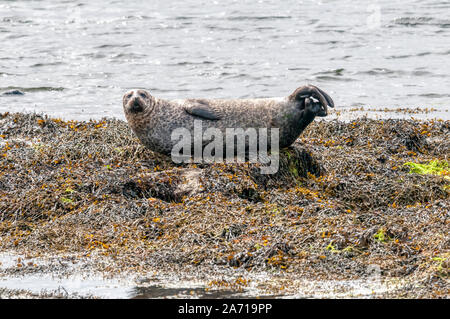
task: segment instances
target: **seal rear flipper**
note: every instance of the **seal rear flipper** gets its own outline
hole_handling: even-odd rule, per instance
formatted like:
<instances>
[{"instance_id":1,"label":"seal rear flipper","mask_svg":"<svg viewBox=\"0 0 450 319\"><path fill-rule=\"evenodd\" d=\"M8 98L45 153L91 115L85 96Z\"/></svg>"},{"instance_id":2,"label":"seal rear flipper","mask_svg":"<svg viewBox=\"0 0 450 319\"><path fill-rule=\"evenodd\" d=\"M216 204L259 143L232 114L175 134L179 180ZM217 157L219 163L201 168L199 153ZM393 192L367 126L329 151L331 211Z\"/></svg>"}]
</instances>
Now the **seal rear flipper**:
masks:
<instances>
[{"instance_id":1,"label":"seal rear flipper","mask_svg":"<svg viewBox=\"0 0 450 319\"><path fill-rule=\"evenodd\" d=\"M317 103L314 99L318 101L319 105L321 105L321 110L316 115L322 116L326 116L328 113L327 106L334 107L334 103L331 97L326 93L324 91L313 85L308 85L301 87L297 88L289 97L290 100L301 101L305 104L305 99L310 98L312 101L312 106L316 106Z\"/></svg>"},{"instance_id":2,"label":"seal rear flipper","mask_svg":"<svg viewBox=\"0 0 450 319\"><path fill-rule=\"evenodd\" d=\"M220 114L216 110L209 106L207 102L202 100L197 100L199 101L195 101L188 103L191 104L183 108L190 115L198 117L202 119L216 121L221 119Z\"/></svg>"}]
</instances>

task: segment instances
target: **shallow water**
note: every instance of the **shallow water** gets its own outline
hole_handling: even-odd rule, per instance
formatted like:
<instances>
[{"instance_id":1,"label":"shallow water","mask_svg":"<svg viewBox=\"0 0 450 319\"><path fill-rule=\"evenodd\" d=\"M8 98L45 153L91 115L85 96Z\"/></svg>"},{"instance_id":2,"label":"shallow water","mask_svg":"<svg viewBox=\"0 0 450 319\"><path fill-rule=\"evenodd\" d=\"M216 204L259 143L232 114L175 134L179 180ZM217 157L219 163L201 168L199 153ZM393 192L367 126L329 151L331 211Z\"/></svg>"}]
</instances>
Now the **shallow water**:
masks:
<instances>
[{"instance_id":1,"label":"shallow water","mask_svg":"<svg viewBox=\"0 0 450 319\"><path fill-rule=\"evenodd\" d=\"M243 271L238 271L233 275L220 277L231 280L237 276L245 276L249 281L250 285L236 289L218 289L210 286L207 281L189 277L184 278L182 274L164 275L114 276L93 271L89 268L96 260L78 258L70 262L66 258L50 257L42 257L30 258L14 253L2 252L0 256L0 299L5 297L4 288L8 290L7 298L29 298L31 293L33 298L63 297L68 298L161 298L194 298L198 299L207 298L285 298L370 298L388 291L402 286L401 282L394 283L382 282L375 276L362 279L350 280L313 280L301 278L289 281L291 288L289 292L278 291L277 293L270 291L268 287L276 283L269 273L262 272L254 273ZM40 270L32 267L42 267Z\"/></svg>"},{"instance_id":2,"label":"shallow water","mask_svg":"<svg viewBox=\"0 0 450 319\"><path fill-rule=\"evenodd\" d=\"M132 88L146 88L159 98L203 97L208 98L235 98L285 96L302 84L315 83L333 96L338 108L350 108L363 105L378 108L393 107L431 107L436 109L436 116L449 120L450 88L450 2L437 0L418 0L405 2L398 0L360 1L343 0L323 1L314 0L264 1L201 1L129 1L125 4L120 1L0 1L0 111L37 111L69 119L86 119L107 116L123 118L121 99L124 92ZM1 95L13 89L20 89L26 95Z\"/></svg>"}]
</instances>

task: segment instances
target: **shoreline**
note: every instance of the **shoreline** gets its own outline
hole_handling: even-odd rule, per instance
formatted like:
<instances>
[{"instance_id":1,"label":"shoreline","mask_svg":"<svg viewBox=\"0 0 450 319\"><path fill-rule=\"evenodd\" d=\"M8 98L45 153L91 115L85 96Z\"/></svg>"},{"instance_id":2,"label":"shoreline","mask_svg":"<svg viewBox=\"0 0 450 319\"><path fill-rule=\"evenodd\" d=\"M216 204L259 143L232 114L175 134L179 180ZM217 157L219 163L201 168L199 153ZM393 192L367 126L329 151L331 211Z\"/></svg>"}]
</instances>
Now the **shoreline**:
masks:
<instances>
[{"instance_id":1,"label":"shoreline","mask_svg":"<svg viewBox=\"0 0 450 319\"><path fill-rule=\"evenodd\" d=\"M347 122L359 119L366 118L377 120L398 119L406 120L410 119L415 120L439 120L450 121L450 108L439 106L432 106L428 107L420 106L407 106L381 107L357 105L358 106L340 106L336 109L331 110L330 114L326 117L320 119L316 118L316 121L331 121L335 120ZM102 114L94 112L88 112L84 110L80 113L73 113L76 116L67 116L67 113L54 111L46 113L43 109L36 110L36 108L17 109L10 113L35 114L42 116L48 116L54 118L59 118L65 121L100 121L105 119L112 120L118 120L125 121L125 117L121 106L117 111L110 114ZM0 114L7 113L10 108L6 107L3 109L0 108ZM11 103L21 102L18 100ZM70 114L75 111L77 110L71 110Z\"/></svg>"},{"instance_id":2,"label":"shoreline","mask_svg":"<svg viewBox=\"0 0 450 319\"><path fill-rule=\"evenodd\" d=\"M142 148L124 121L113 119L90 121L67 121L36 114L11 113L0 115L0 197L0 250L26 257L4 269L0 267L0 279L27 274L52 273L51 267L39 267L20 261L45 255L62 262L85 260L89 271L111 277L134 273L143 277L160 273L162 278L170 278L170 273L191 280L202 277L200 287L216 291L243 291L258 287L253 293L266 293L280 297L298 297L305 280L312 282L373 280L374 271L381 282L400 281L406 283L399 288L368 294L363 297L418 298L449 298L450 237L448 233L449 192L447 175L412 174L405 162L428 163L434 160L448 163L450 152L450 120L375 120L363 118L347 122L337 120L313 122L290 149L282 150L279 173L271 177L259 175L252 164L174 165L168 158ZM260 279L259 272L268 276Z\"/></svg>"}]
</instances>

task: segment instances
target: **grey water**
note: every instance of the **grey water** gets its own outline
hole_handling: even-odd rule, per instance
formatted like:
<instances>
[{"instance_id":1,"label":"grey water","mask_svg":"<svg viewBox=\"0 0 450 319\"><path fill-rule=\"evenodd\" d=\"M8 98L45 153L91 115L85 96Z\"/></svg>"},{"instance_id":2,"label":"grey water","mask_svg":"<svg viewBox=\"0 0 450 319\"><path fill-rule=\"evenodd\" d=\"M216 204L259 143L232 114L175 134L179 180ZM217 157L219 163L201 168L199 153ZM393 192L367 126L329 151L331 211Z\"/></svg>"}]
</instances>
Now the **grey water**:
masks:
<instances>
[{"instance_id":1,"label":"grey water","mask_svg":"<svg viewBox=\"0 0 450 319\"><path fill-rule=\"evenodd\" d=\"M357 107L390 108L434 108L441 118L450 119L450 2L446 0L420 0L406 1L394 0L354 1L350 0L222 1L179 0L127 1L104 0L82 1L47 0L35 1L0 1L0 112L34 111L68 119L83 119L107 117L123 118L122 95L131 88L144 88L159 98L242 98L287 96L298 86L309 83L315 84L333 96L338 109ZM18 90L26 94L2 94L12 90Z\"/></svg>"},{"instance_id":2,"label":"grey water","mask_svg":"<svg viewBox=\"0 0 450 319\"><path fill-rule=\"evenodd\" d=\"M221 279L232 281L244 274L249 280L249 286L236 288L218 288L210 285L207 277L202 280L191 275L186 276L182 274L157 274L153 272L146 274L118 274L105 276L103 272L93 271L92 267L94 263L112 262L104 258L92 260L79 257L74 258L42 256L36 257L25 256L14 252L0 252L0 298L105 298L109 299L124 298L184 298L208 299L223 298L298 298L373 298L375 293L383 293L389 291L394 291L409 284L398 278L391 282L384 282L370 278L365 278L349 280L321 280L302 278L290 283L297 288L289 292L273 291L266 289L268 282L274 283L276 277L272 278L270 272L261 271L253 272L245 270L240 272L223 273ZM17 266L20 261L24 266Z\"/></svg>"}]
</instances>

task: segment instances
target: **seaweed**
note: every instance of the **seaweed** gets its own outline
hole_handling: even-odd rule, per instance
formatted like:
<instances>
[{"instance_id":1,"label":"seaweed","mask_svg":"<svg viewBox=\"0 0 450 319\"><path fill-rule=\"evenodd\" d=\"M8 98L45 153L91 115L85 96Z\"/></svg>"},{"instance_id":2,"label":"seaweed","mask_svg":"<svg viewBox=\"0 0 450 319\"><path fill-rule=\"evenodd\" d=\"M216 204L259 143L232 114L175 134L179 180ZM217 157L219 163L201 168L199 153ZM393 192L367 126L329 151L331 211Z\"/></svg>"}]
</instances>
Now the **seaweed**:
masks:
<instances>
[{"instance_id":1,"label":"seaweed","mask_svg":"<svg viewBox=\"0 0 450 319\"><path fill-rule=\"evenodd\" d=\"M447 161L440 161L434 160L436 161L430 161L430 162L426 164L422 164L410 162L405 163L404 165L406 165L410 167L410 171L409 172L410 174L414 173L423 175L424 174L440 175L444 175L444 178L450 179L450 176L448 176L450 173L449 169L449 165Z\"/></svg>"},{"instance_id":2,"label":"seaweed","mask_svg":"<svg viewBox=\"0 0 450 319\"><path fill-rule=\"evenodd\" d=\"M390 120L314 121L291 147L280 152L280 171L273 175L261 175L257 164L175 164L167 157L144 148L123 121L112 119L92 121L66 121L38 114L6 113L0 116L0 247L33 256L43 254L61 255L72 254L95 260L100 256L110 258L111 262L95 264L99 271L111 273L153 271L202 274L218 285L224 273L268 271L288 282L300 277L335 280L369 277L369 265L377 265L385 278L409 278L416 288L396 291L394 296L442 297L448 295L448 255L450 248L448 224L450 210L448 180L444 178L450 152L450 123L446 121ZM442 169L440 175L410 173L410 163L424 163L427 172L435 169L431 161L437 161ZM288 293L290 287L273 285L276 294Z\"/></svg>"}]
</instances>

